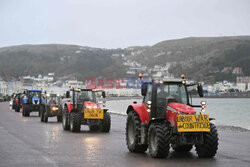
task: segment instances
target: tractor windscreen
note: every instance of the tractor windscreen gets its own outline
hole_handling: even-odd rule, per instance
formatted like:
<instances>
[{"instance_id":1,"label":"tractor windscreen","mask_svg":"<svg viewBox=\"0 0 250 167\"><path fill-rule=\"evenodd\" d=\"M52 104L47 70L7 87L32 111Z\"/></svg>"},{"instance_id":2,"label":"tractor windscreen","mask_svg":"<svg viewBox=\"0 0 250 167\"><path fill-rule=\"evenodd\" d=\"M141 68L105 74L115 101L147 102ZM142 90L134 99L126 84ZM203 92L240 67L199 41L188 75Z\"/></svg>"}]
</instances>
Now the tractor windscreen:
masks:
<instances>
[{"instance_id":1,"label":"tractor windscreen","mask_svg":"<svg viewBox=\"0 0 250 167\"><path fill-rule=\"evenodd\" d=\"M53 97L48 97L47 101L49 105L54 104L58 104L59 102L59 97L55 96L51 96Z\"/></svg>"},{"instance_id":2,"label":"tractor windscreen","mask_svg":"<svg viewBox=\"0 0 250 167\"><path fill-rule=\"evenodd\" d=\"M164 84L158 87L157 92L157 101L158 105L165 105L170 102L175 102L184 104L188 104L186 89L184 85L183 84L179 84L173 83L174 84L168 83L166 84Z\"/></svg>"},{"instance_id":3,"label":"tractor windscreen","mask_svg":"<svg viewBox=\"0 0 250 167\"><path fill-rule=\"evenodd\" d=\"M78 92L77 95L77 103L82 103L82 101L87 101L96 102L96 97L94 92L90 91L80 91L82 92Z\"/></svg>"},{"instance_id":4,"label":"tractor windscreen","mask_svg":"<svg viewBox=\"0 0 250 167\"><path fill-rule=\"evenodd\" d=\"M39 91L31 91L33 92L29 92L29 96L32 97L40 97L41 96L41 92Z\"/></svg>"}]
</instances>

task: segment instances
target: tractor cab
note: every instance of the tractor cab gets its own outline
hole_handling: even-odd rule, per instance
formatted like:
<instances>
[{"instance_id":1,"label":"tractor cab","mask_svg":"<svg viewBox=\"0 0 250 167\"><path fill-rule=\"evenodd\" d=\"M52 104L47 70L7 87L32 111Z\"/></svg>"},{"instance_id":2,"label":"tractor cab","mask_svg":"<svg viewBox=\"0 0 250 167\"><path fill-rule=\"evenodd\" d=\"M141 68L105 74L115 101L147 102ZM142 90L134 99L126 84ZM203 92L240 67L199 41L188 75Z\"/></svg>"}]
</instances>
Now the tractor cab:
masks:
<instances>
[{"instance_id":1,"label":"tractor cab","mask_svg":"<svg viewBox=\"0 0 250 167\"><path fill-rule=\"evenodd\" d=\"M76 109L80 109L84 107L87 108L100 108L100 103L99 105L97 99L101 92L101 96L103 97L103 104L105 107L105 98L106 96L104 91L95 89L79 89L81 88L74 89L74 88L69 91L66 92L66 98L71 98L71 102L74 108Z\"/></svg>"},{"instance_id":2,"label":"tractor cab","mask_svg":"<svg viewBox=\"0 0 250 167\"><path fill-rule=\"evenodd\" d=\"M193 108L192 110L191 107L203 107L199 105L192 105L190 102L190 98L188 91L188 87L197 85L198 94L202 97L203 97L202 85L199 83L188 83L186 80L182 79L165 79L163 80L154 80L151 82L146 82L142 84L142 88L141 90L143 98L143 103L144 103L148 113L149 113L150 120L161 119L166 119L167 113L167 108L178 108L178 109L182 108L181 111L186 114L192 114L196 112Z\"/></svg>"},{"instance_id":3,"label":"tractor cab","mask_svg":"<svg viewBox=\"0 0 250 167\"><path fill-rule=\"evenodd\" d=\"M45 103L49 105L59 105L60 104L60 100L61 100L60 96L56 94L46 94L45 99Z\"/></svg>"}]
</instances>

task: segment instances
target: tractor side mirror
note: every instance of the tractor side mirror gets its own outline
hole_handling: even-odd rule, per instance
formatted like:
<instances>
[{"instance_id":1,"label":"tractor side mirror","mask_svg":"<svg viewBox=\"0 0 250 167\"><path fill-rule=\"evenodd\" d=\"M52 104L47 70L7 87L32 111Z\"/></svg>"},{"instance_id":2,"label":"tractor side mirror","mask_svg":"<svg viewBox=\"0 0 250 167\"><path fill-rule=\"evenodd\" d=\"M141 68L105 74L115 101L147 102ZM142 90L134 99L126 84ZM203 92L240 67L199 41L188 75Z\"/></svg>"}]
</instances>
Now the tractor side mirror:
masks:
<instances>
[{"instance_id":1,"label":"tractor side mirror","mask_svg":"<svg viewBox=\"0 0 250 167\"><path fill-rule=\"evenodd\" d=\"M141 87L141 94L142 96L146 96L147 92L147 83L143 83Z\"/></svg>"},{"instance_id":2,"label":"tractor side mirror","mask_svg":"<svg viewBox=\"0 0 250 167\"><path fill-rule=\"evenodd\" d=\"M102 91L102 97L105 98L106 98L106 96L105 91Z\"/></svg>"},{"instance_id":3,"label":"tractor side mirror","mask_svg":"<svg viewBox=\"0 0 250 167\"><path fill-rule=\"evenodd\" d=\"M197 86L198 93L200 97L203 97L204 96L202 84L201 86L200 82Z\"/></svg>"},{"instance_id":4,"label":"tractor side mirror","mask_svg":"<svg viewBox=\"0 0 250 167\"><path fill-rule=\"evenodd\" d=\"M70 91L67 91L66 94L66 98L70 98Z\"/></svg>"}]
</instances>

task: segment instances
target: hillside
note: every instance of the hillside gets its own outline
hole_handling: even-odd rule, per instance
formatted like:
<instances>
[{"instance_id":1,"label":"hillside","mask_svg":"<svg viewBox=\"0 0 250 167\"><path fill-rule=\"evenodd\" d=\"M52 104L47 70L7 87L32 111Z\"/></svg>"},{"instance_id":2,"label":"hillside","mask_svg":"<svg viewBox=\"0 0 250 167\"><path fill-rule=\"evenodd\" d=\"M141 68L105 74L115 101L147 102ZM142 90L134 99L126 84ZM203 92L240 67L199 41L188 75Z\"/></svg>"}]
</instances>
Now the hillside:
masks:
<instances>
[{"instance_id":1,"label":"hillside","mask_svg":"<svg viewBox=\"0 0 250 167\"><path fill-rule=\"evenodd\" d=\"M209 82L220 81L224 79L235 81L235 75L228 73L221 73L224 67L228 66L233 68L236 67L243 67L243 75L250 75L250 70L249 66L250 60L250 36L236 36L234 37L193 37L181 39L164 41L150 47L140 48L136 48L133 50L134 54L130 56L130 60L134 60L139 62L147 66L162 65L168 63L172 64L169 71L179 77L181 73L185 73L188 77L193 79L206 81Z\"/></svg>"},{"instance_id":2,"label":"hillside","mask_svg":"<svg viewBox=\"0 0 250 167\"><path fill-rule=\"evenodd\" d=\"M168 71L176 76L180 76L184 72L188 78L206 82L208 83L225 80L235 81L236 75L231 73L233 68L238 67L242 67L242 73L236 76L243 75L250 76L250 36L236 36L234 37L193 37L174 40L169 40L158 43L152 46L135 46L122 49L105 49L86 47L74 45L61 45L57 44L35 45L27 45L13 46L0 48L0 75L6 80L26 75L36 75L40 74L44 75L50 72L55 72L56 77L67 76L75 76L82 81L86 77L95 77L102 76L110 78L118 78L132 75L125 74L129 67L123 65L125 60L136 61L148 67L152 67L155 65L162 65L171 64ZM225 67L230 67L231 71L222 72ZM121 56L116 56L123 54L128 57L125 59L121 59Z\"/></svg>"},{"instance_id":3,"label":"hillside","mask_svg":"<svg viewBox=\"0 0 250 167\"><path fill-rule=\"evenodd\" d=\"M57 77L73 74L73 76L77 76L77 78L82 80L86 77L96 77L101 76L114 77L118 77L124 75L125 73L122 67L122 63L120 59L111 55L117 53L121 54L125 52L124 50L118 50L120 49L113 50L85 47L73 45L61 45L51 44L49 45L25 45L8 47L0 48L0 74L3 78L8 79L12 77L17 77L27 75L31 75L46 74L49 72L55 72Z\"/></svg>"}]
</instances>

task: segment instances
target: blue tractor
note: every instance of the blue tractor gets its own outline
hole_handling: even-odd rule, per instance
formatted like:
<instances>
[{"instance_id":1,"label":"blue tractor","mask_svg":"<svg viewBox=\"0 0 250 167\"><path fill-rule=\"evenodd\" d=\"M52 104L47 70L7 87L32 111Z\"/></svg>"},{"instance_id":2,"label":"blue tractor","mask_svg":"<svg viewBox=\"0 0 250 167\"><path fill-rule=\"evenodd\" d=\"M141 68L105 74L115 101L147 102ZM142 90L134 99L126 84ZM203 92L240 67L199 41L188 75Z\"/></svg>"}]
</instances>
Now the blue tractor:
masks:
<instances>
[{"instance_id":1,"label":"blue tractor","mask_svg":"<svg viewBox=\"0 0 250 167\"><path fill-rule=\"evenodd\" d=\"M37 111L39 113L40 108L40 104L44 103L44 99L42 97L42 90L38 89L28 89L24 92L25 94L23 101L23 110L22 114L24 117L28 117L30 116L30 112Z\"/></svg>"}]
</instances>

